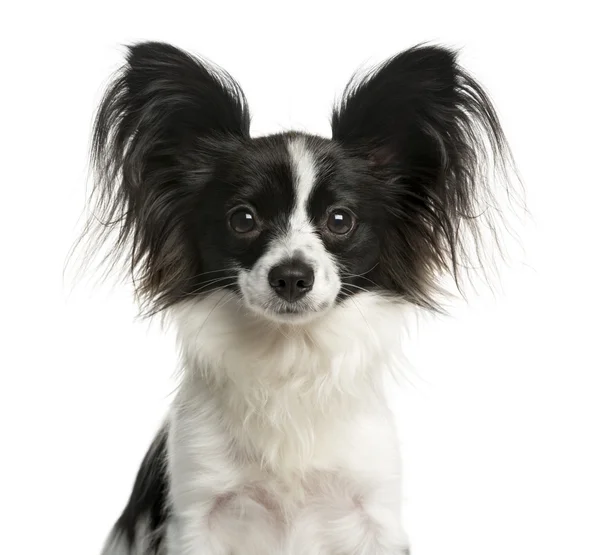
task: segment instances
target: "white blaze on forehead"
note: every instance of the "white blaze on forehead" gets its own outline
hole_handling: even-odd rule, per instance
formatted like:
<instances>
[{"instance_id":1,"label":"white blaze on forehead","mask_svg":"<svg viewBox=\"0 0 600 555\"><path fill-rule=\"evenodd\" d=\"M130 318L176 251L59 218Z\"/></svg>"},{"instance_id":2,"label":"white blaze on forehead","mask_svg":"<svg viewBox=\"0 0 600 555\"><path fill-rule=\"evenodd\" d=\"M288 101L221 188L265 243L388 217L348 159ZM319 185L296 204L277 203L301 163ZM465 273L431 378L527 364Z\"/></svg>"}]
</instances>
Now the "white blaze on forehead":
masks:
<instances>
[{"instance_id":1,"label":"white blaze on forehead","mask_svg":"<svg viewBox=\"0 0 600 555\"><path fill-rule=\"evenodd\" d=\"M258 312L278 321L273 311L281 310L281 303L269 282L269 273L274 266L296 257L300 257L311 266L314 272L314 284L306 296L299 301L301 310L305 310L307 314L319 314L333 306L341 288L341 280L335 259L327 250L308 213L308 203L317 178L317 161L303 137L296 137L289 140L287 146L291 164L295 201L287 228L279 230L279 234L274 238L264 255L257 261L249 272L240 271L239 283L242 294L248 306Z\"/></svg>"},{"instance_id":2,"label":"white blaze on forehead","mask_svg":"<svg viewBox=\"0 0 600 555\"><path fill-rule=\"evenodd\" d=\"M316 180L316 162L311 152L307 147L304 138L294 138L288 144L288 150L291 158L296 196L296 202L290 220L290 226L292 230L299 230L309 225L308 206L308 200Z\"/></svg>"}]
</instances>

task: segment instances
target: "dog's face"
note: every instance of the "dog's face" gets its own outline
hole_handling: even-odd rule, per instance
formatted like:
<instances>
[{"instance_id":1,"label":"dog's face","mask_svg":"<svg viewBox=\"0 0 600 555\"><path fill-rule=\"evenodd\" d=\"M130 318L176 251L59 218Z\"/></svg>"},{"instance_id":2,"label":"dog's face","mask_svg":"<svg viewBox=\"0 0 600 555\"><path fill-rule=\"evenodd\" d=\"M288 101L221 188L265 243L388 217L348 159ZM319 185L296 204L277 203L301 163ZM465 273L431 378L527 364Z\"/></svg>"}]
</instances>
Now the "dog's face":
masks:
<instances>
[{"instance_id":1,"label":"dog's face","mask_svg":"<svg viewBox=\"0 0 600 555\"><path fill-rule=\"evenodd\" d=\"M233 144L214 165L210 184L205 186L201 204L190 215L194 222L192 237L197 237L198 277L193 289L212 289L211 284L238 292L245 305L255 313L279 322L303 322L324 313L350 295L374 286L368 274L378 265L380 239L378 231L385 216L376 197L376 188L369 187L366 163L346 156L341 148L328 140L297 134L282 134Z\"/></svg>"},{"instance_id":2,"label":"dog's face","mask_svg":"<svg viewBox=\"0 0 600 555\"><path fill-rule=\"evenodd\" d=\"M435 47L418 47L397 55L364 80L351 82L333 115L331 140L293 132L252 139L249 133L249 113L240 87L226 74L167 44L145 43L130 48L127 64L106 94L96 120L93 152L98 178L100 219L118 231L117 251L131 243L131 263L139 293L157 310L220 290L234 292L245 309L270 321L301 324L317 317L365 290L425 306L435 306L436 277L443 269L454 273L463 260L462 237L466 229L477 239L479 214L489 214L485 142L490 144L499 163L505 153L504 138L489 99L477 84L456 65L454 53ZM483 197L488 204L483 211L478 200Z\"/></svg>"}]
</instances>

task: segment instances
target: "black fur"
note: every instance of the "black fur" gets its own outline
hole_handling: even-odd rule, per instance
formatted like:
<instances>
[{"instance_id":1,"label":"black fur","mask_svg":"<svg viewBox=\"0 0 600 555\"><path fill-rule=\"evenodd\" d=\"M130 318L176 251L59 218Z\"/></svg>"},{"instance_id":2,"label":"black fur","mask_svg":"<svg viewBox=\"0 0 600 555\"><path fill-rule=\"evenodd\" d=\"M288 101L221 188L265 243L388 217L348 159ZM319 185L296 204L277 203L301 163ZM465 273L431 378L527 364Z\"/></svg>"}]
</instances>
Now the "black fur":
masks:
<instances>
[{"instance_id":1,"label":"black fur","mask_svg":"<svg viewBox=\"0 0 600 555\"><path fill-rule=\"evenodd\" d=\"M190 291L196 270L190 251L188 227L195 201L211 177L211 162L216 155L225 157L238 149L241 142L249 138L249 114L243 93L229 75L169 45L161 43L141 43L130 48L126 64L106 93L96 118L93 137L92 160L98 177L95 192L102 240L116 230L114 254L118 257L127 255L140 297L162 309Z\"/></svg>"},{"instance_id":2,"label":"black fur","mask_svg":"<svg viewBox=\"0 0 600 555\"><path fill-rule=\"evenodd\" d=\"M488 171L504 178L512 161L504 135L491 101L480 85L456 64L456 53L440 47L420 46L408 50L392 58L363 78L354 78L347 87L342 102L334 111L332 119L333 139L339 142L357 158L369 161L370 169L367 186L378 187L380 205L385 208L384 232L376 281L385 289L400 293L404 298L423 306L436 307L436 282L439 275L449 270L459 285L460 267L481 263L482 229L493 233L500 214L490 187Z\"/></svg>"},{"instance_id":3,"label":"black fur","mask_svg":"<svg viewBox=\"0 0 600 555\"><path fill-rule=\"evenodd\" d=\"M164 540L164 528L169 515L168 491L169 487L167 468L167 452L166 448L167 432L164 428L159 433L151 445L143 460L135 480L131 495L126 506L114 527L114 534L125 539L130 549L134 546L139 529L139 525L143 522L149 528L143 532L149 534L149 541L150 555L158 554Z\"/></svg>"}]
</instances>

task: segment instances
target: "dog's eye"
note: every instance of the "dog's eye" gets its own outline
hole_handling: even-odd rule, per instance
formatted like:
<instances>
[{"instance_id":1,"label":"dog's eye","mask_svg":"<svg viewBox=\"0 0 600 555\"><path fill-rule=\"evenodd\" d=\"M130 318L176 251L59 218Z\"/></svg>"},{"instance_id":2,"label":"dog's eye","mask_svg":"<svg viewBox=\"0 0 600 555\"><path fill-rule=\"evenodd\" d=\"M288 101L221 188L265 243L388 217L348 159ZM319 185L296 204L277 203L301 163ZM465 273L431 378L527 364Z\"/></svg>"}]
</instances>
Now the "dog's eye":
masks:
<instances>
[{"instance_id":1,"label":"dog's eye","mask_svg":"<svg viewBox=\"0 0 600 555\"><path fill-rule=\"evenodd\" d=\"M327 222L327 226L330 232L337 235L344 235L350 232L354 228L355 222L354 216L345 210L337 209L331 212Z\"/></svg>"},{"instance_id":2,"label":"dog's eye","mask_svg":"<svg viewBox=\"0 0 600 555\"><path fill-rule=\"evenodd\" d=\"M251 211L246 208L241 208L234 211L231 215L229 221L231 227L236 233L243 234L253 231L256 227L256 221Z\"/></svg>"}]
</instances>

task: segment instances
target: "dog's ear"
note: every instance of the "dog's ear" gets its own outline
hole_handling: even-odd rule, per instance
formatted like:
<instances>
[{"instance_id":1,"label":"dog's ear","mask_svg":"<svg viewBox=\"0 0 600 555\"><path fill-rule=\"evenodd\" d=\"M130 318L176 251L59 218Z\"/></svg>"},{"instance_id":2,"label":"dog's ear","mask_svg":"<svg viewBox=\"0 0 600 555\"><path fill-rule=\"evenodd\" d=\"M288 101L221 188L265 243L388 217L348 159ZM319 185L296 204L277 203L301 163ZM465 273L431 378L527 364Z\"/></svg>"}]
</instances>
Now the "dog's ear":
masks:
<instances>
[{"instance_id":1,"label":"dog's ear","mask_svg":"<svg viewBox=\"0 0 600 555\"><path fill-rule=\"evenodd\" d=\"M226 73L168 44L148 42L129 47L125 65L106 93L96 118L93 140L93 155L96 162L105 163L109 156L128 178L134 182L141 177L139 172L153 166L153 158L158 157L163 165L165 156L173 156L201 138L229 135L247 137L249 133L249 114L245 98L238 84Z\"/></svg>"},{"instance_id":2,"label":"dog's ear","mask_svg":"<svg viewBox=\"0 0 600 555\"><path fill-rule=\"evenodd\" d=\"M209 178L215 162L215 153L221 153L249 137L250 118L245 98L238 84L225 72L168 44L148 42L132 46L128 49L126 63L107 90L96 117L92 145L92 161L95 172L96 221L100 222L99 234L101 242L116 230L116 239L112 254L127 257L139 293L147 300L159 305L158 296L166 302L176 296L191 269L184 268L185 258L181 252L184 222L193 198Z\"/></svg>"},{"instance_id":3,"label":"dog's ear","mask_svg":"<svg viewBox=\"0 0 600 555\"><path fill-rule=\"evenodd\" d=\"M333 138L347 145L365 149L371 162L378 166L399 164L404 161L410 162L412 157L424 155L423 146L432 159L427 161L437 167L427 167L428 171L440 170L441 156L436 156L438 133L449 131L461 102L459 86L459 70L455 63L455 55L446 49L435 47L415 47L394 57L361 79L356 77L347 86L341 103L334 111L332 121Z\"/></svg>"},{"instance_id":4,"label":"dog's ear","mask_svg":"<svg viewBox=\"0 0 600 555\"><path fill-rule=\"evenodd\" d=\"M510 153L492 103L480 85L457 64L455 52L437 46L418 46L397 55L361 79L356 77L349 84L332 118L333 138L349 152L366 160L373 175L378 177L382 185L381 192L389 215L388 236L384 242L381 263L387 273L386 283L414 302L430 306L435 304L431 293L438 271L449 270L457 279L459 266L472 264L467 251L478 252L481 229L494 226L489 220L495 207L488 180L495 167L505 174L505 165L511 161ZM466 249L466 234L475 241L475 249Z\"/></svg>"}]
</instances>

